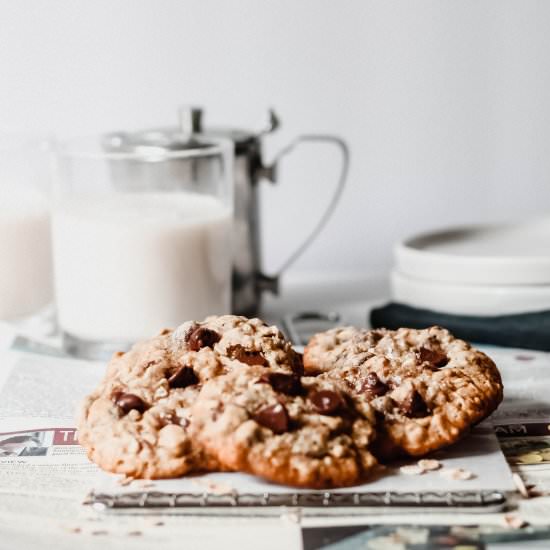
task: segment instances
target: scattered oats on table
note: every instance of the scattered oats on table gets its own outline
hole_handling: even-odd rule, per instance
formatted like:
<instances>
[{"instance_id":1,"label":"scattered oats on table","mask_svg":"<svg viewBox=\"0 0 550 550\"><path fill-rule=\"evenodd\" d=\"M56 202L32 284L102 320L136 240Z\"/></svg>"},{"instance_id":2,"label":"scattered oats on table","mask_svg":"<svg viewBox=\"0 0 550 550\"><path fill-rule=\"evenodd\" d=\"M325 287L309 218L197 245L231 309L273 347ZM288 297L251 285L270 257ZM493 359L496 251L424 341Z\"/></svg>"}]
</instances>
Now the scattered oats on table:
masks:
<instances>
[{"instance_id":1,"label":"scattered oats on table","mask_svg":"<svg viewBox=\"0 0 550 550\"><path fill-rule=\"evenodd\" d=\"M445 468L440 471L439 475L447 479L458 480L468 480L472 479L476 477L471 471L461 468Z\"/></svg>"},{"instance_id":2,"label":"scattered oats on table","mask_svg":"<svg viewBox=\"0 0 550 550\"><path fill-rule=\"evenodd\" d=\"M434 471L440 469L442 465L438 460L432 459L422 459L417 462L419 467L426 471Z\"/></svg>"},{"instance_id":3,"label":"scattered oats on table","mask_svg":"<svg viewBox=\"0 0 550 550\"><path fill-rule=\"evenodd\" d=\"M399 470L402 474L409 475L421 475L425 473L425 471L423 468L416 464L410 464L412 465L407 465L401 466Z\"/></svg>"}]
</instances>

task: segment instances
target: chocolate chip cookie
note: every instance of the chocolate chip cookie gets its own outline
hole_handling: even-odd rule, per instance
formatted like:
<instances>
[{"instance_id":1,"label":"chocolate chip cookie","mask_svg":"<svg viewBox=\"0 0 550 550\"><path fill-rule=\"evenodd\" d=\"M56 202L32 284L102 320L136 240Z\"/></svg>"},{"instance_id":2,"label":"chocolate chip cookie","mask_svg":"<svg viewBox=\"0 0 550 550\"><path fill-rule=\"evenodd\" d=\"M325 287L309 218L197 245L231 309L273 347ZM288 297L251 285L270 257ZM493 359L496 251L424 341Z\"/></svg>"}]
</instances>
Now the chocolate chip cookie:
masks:
<instances>
[{"instance_id":1,"label":"chocolate chip cookie","mask_svg":"<svg viewBox=\"0 0 550 550\"><path fill-rule=\"evenodd\" d=\"M274 482L301 487L324 488L354 485L366 479L376 465L376 460L368 449L375 436L375 411L361 395L354 397L344 385L333 380L323 380L280 372L267 372L258 366L247 370L241 369L211 380L205 384L192 409L194 431L201 446L225 468L254 474Z\"/></svg>"},{"instance_id":2,"label":"chocolate chip cookie","mask_svg":"<svg viewBox=\"0 0 550 550\"><path fill-rule=\"evenodd\" d=\"M153 478L176 477L192 471L219 469L218 463L197 445L191 435L192 420L191 407L205 381L235 370L258 368L275 375L287 373L298 376L302 374L301 358L291 347L277 328L268 326L260 320L229 316L211 317L202 322L188 322L174 331L166 330L154 338L137 344L127 353L114 354L101 385L84 401L78 420L79 442L87 449L89 457L105 470L135 477Z\"/></svg>"},{"instance_id":3,"label":"chocolate chip cookie","mask_svg":"<svg viewBox=\"0 0 550 550\"><path fill-rule=\"evenodd\" d=\"M83 403L78 421L78 440L87 450L89 458L105 470L134 477L157 478L179 476L196 469L212 467L211 461L192 443L189 432L190 408L198 393L197 375L186 374L188 383L173 383L169 380L181 381L183 376L177 366L172 363L168 350L171 334L167 332L143 343L137 344L129 353L116 355L109 364L105 378L100 385Z\"/></svg>"},{"instance_id":4,"label":"chocolate chip cookie","mask_svg":"<svg viewBox=\"0 0 550 550\"><path fill-rule=\"evenodd\" d=\"M353 392L367 398L378 414L380 431L373 449L380 458L393 458L403 453L414 456L419 456L457 441L471 426L491 414L502 400L503 388L499 372L491 359L465 342L453 337L447 330L437 327L421 330L408 329L368 331L346 327L315 335L304 351L305 372L322 372L318 378L344 381Z\"/></svg>"},{"instance_id":5,"label":"chocolate chip cookie","mask_svg":"<svg viewBox=\"0 0 550 550\"><path fill-rule=\"evenodd\" d=\"M332 369L336 365L346 361L350 356L357 362L372 356L372 347L388 332L384 329L370 330L347 326L334 328L327 331L314 335L304 350L303 363L306 374L316 375Z\"/></svg>"},{"instance_id":6,"label":"chocolate chip cookie","mask_svg":"<svg viewBox=\"0 0 550 550\"><path fill-rule=\"evenodd\" d=\"M171 336L170 348L174 361L180 364L189 364L194 367L201 381L243 366L261 366L265 368L302 375L303 371L302 357L292 347L277 327L268 325L261 320L231 315L209 317L202 322L189 321L176 329Z\"/></svg>"}]
</instances>

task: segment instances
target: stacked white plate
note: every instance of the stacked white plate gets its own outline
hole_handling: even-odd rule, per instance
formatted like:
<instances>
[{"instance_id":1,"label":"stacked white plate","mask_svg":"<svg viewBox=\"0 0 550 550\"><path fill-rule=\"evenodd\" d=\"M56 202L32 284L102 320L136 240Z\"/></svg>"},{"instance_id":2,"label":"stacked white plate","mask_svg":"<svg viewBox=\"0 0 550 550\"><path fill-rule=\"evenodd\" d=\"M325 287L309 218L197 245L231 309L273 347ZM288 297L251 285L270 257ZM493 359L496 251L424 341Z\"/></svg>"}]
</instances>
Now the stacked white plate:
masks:
<instances>
[{"instance_id":1,"label":"stacked white plate","mask_svg":"<svg viewBox=\"0 0 550 550\"><path fill-rule=\"evenodd\" d=\"M550 217L535 222L495 226L480 226L451 229L415 236L398 244L395 250L396 265L391 276L393 300L399 303L449 314L488 316L550 310Z\"/></svg>"}]
</instances>

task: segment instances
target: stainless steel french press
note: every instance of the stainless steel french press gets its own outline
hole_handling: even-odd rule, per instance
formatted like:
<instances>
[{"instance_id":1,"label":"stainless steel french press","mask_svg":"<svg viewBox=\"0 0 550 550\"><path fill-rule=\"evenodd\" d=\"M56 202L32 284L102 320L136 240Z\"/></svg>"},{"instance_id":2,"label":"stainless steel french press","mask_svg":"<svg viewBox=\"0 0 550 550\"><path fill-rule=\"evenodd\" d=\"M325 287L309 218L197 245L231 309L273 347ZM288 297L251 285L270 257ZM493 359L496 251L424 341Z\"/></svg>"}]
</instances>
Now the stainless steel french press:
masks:
<instances>
[{"instance_id":1,"label":"stainless steel french press","mask_svg":"<svg viewBox=\"0 0 550 550\"><path fill-rule=\"evenodd\" d=\"M344 189L349 165L349 148L342 138L331 135L315 134L299 135L278 153L269 165L264 162L262 154L262 138L278 129L281 122L273 110L269 111L269 120L265 127L257 131L203 125L203 112L201 108L183 107L179 111L180 126L150 129L136 132L113 132L104 136L104 148L113 151L130 151L145 147L171 151L196 147L197 139L222 138L232 141L234 145L234 209L233 242L232 313L250 316L257 314L260 308L262 293L266 291L278 294L280 277L312 243L330 218ZM341 153L341 166L338 179L330 203L307 238L294 250L275 274L266 275L261 268L262 246L260 241L259 196L259 185L263 179L276 184L279 161L302 143L324 143L336 147Z\"/></svg>"}]
</instances>

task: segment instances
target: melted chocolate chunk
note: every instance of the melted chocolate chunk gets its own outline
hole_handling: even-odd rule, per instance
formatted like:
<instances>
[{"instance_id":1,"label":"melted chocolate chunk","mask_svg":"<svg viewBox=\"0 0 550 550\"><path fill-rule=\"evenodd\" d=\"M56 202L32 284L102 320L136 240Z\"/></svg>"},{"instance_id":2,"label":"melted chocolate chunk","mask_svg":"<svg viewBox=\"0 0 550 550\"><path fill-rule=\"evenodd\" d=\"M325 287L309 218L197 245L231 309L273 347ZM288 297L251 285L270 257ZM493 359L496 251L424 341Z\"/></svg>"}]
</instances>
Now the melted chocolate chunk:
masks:
<instances>
[{"instance_id":1,"label":"melted chocolate chunk","mask_svg":"<svg viewBox=\"0 0 550 550\"><path fill-rule=\"evenodd\" d=\"M367 395L365 396L372 398L381 396L387 393L389 389L389 386L380 380L376 373L370 371L365 378L361 386L361 391Z\"/></svg>"},{"instance_id":2,"label":"melted chocolate chunk","mask_svg":"<svg viewBox=\"0 0 550 550\"><path fill-rule=\"evenodd\" d=\"M272 430L276 434L281 434L287 432L289 427L289 415L284 405L278 402L277 404L266 407L262 409L254 416L254 420L263 426Z\"/></svg>"},{"instance_id":3,"label":"melted chocolate chunk","mask_svg":"<svg viewBox=\"0 0 550 550\"><path fill-rule=\"evenodd\" d=\"M340 394L330 390L321 390L310 393L309 398L319 414L328 415L332 414L344 406L344 402Z\"/></svg>"},{"instance_id":4,"label":"melted chocolate chunk","mask_svg":"<svg viewBox=\"0 0 550 550\"><path fill-rule=\"evenodd\" d=\"M429 413L428 407L422 397L417 391L413 389L405 398L405 399L398 404L400 411L406 416L412 418L419 418L427 416Z\"/></svg>"},{"instance_id":5,"label":"melted chocolate chunk","mask_svg":"<svg viewBox=\"0 0 550 550\"><path fill-rule=\"evenodd\" d=\"M259 380L259 382L270 384L275 391L292 396L298 396L302 391L302 385L299 377L293 374L289 374L272 372L263 375Z\"/></svg>"},{"instance_id":6,"label":"melted chocolate chunk","mask_svg":"<svg viewBox=\"0 0 550 550\"><path fill-rule=\"evenodd\" d=\"M207 328L199 326L188 333L187 340L189 347L191 351L198 351L204 347L208 347L212 348L222 337L216 332Z\"/></svg>"},{"instance_id":7,"label":"melted chocolate chunk","mask_svg":"<svg viewBox=\"0 0 550 550\"><path fill-rule=\"evenodd\" d=\"M147 410L148 406L141 398L136 395L129 393L118 393L115 399L115 403L121 410L124 415L128 414L132 410L134 409L141 413Z\"/></svg>"},{"instance_id":8,"label":"melted chocolate chunk","mask_svg":"<svg viewBox=\"0 0 550 550\"><path fill-rule=\"evenodd\" d=\"M421 363L425 362L429 363L435 367L438 368L445 366L448 362L448 358L445 353L440 350L433 350L425 347L421 347L417 354L418 358Z\"/></svg>"},{"instance_id":9,"label":"melted chocolate chunk","mask_svg":"<svg viewBox=\"0 0 550 550\"><path fill-rule=\"evenodd\" d=\"M267 366L267 361L261 351L248 350L240 345L235 345L228 348L227 352L230 357L241 362L250 366Z\"/></svg>"},{"instance_id":10,"label":"melted chocolate chunk","mask_svg":"<svg viewBox=\"0 0 550 550\"><path fill-rule=\"evenodd\" d=\"M199 383L199 380L192 367L187 366L183 366L170 377L168 381L170 388L183 388Z\"/></svg>"}]
</instances>

